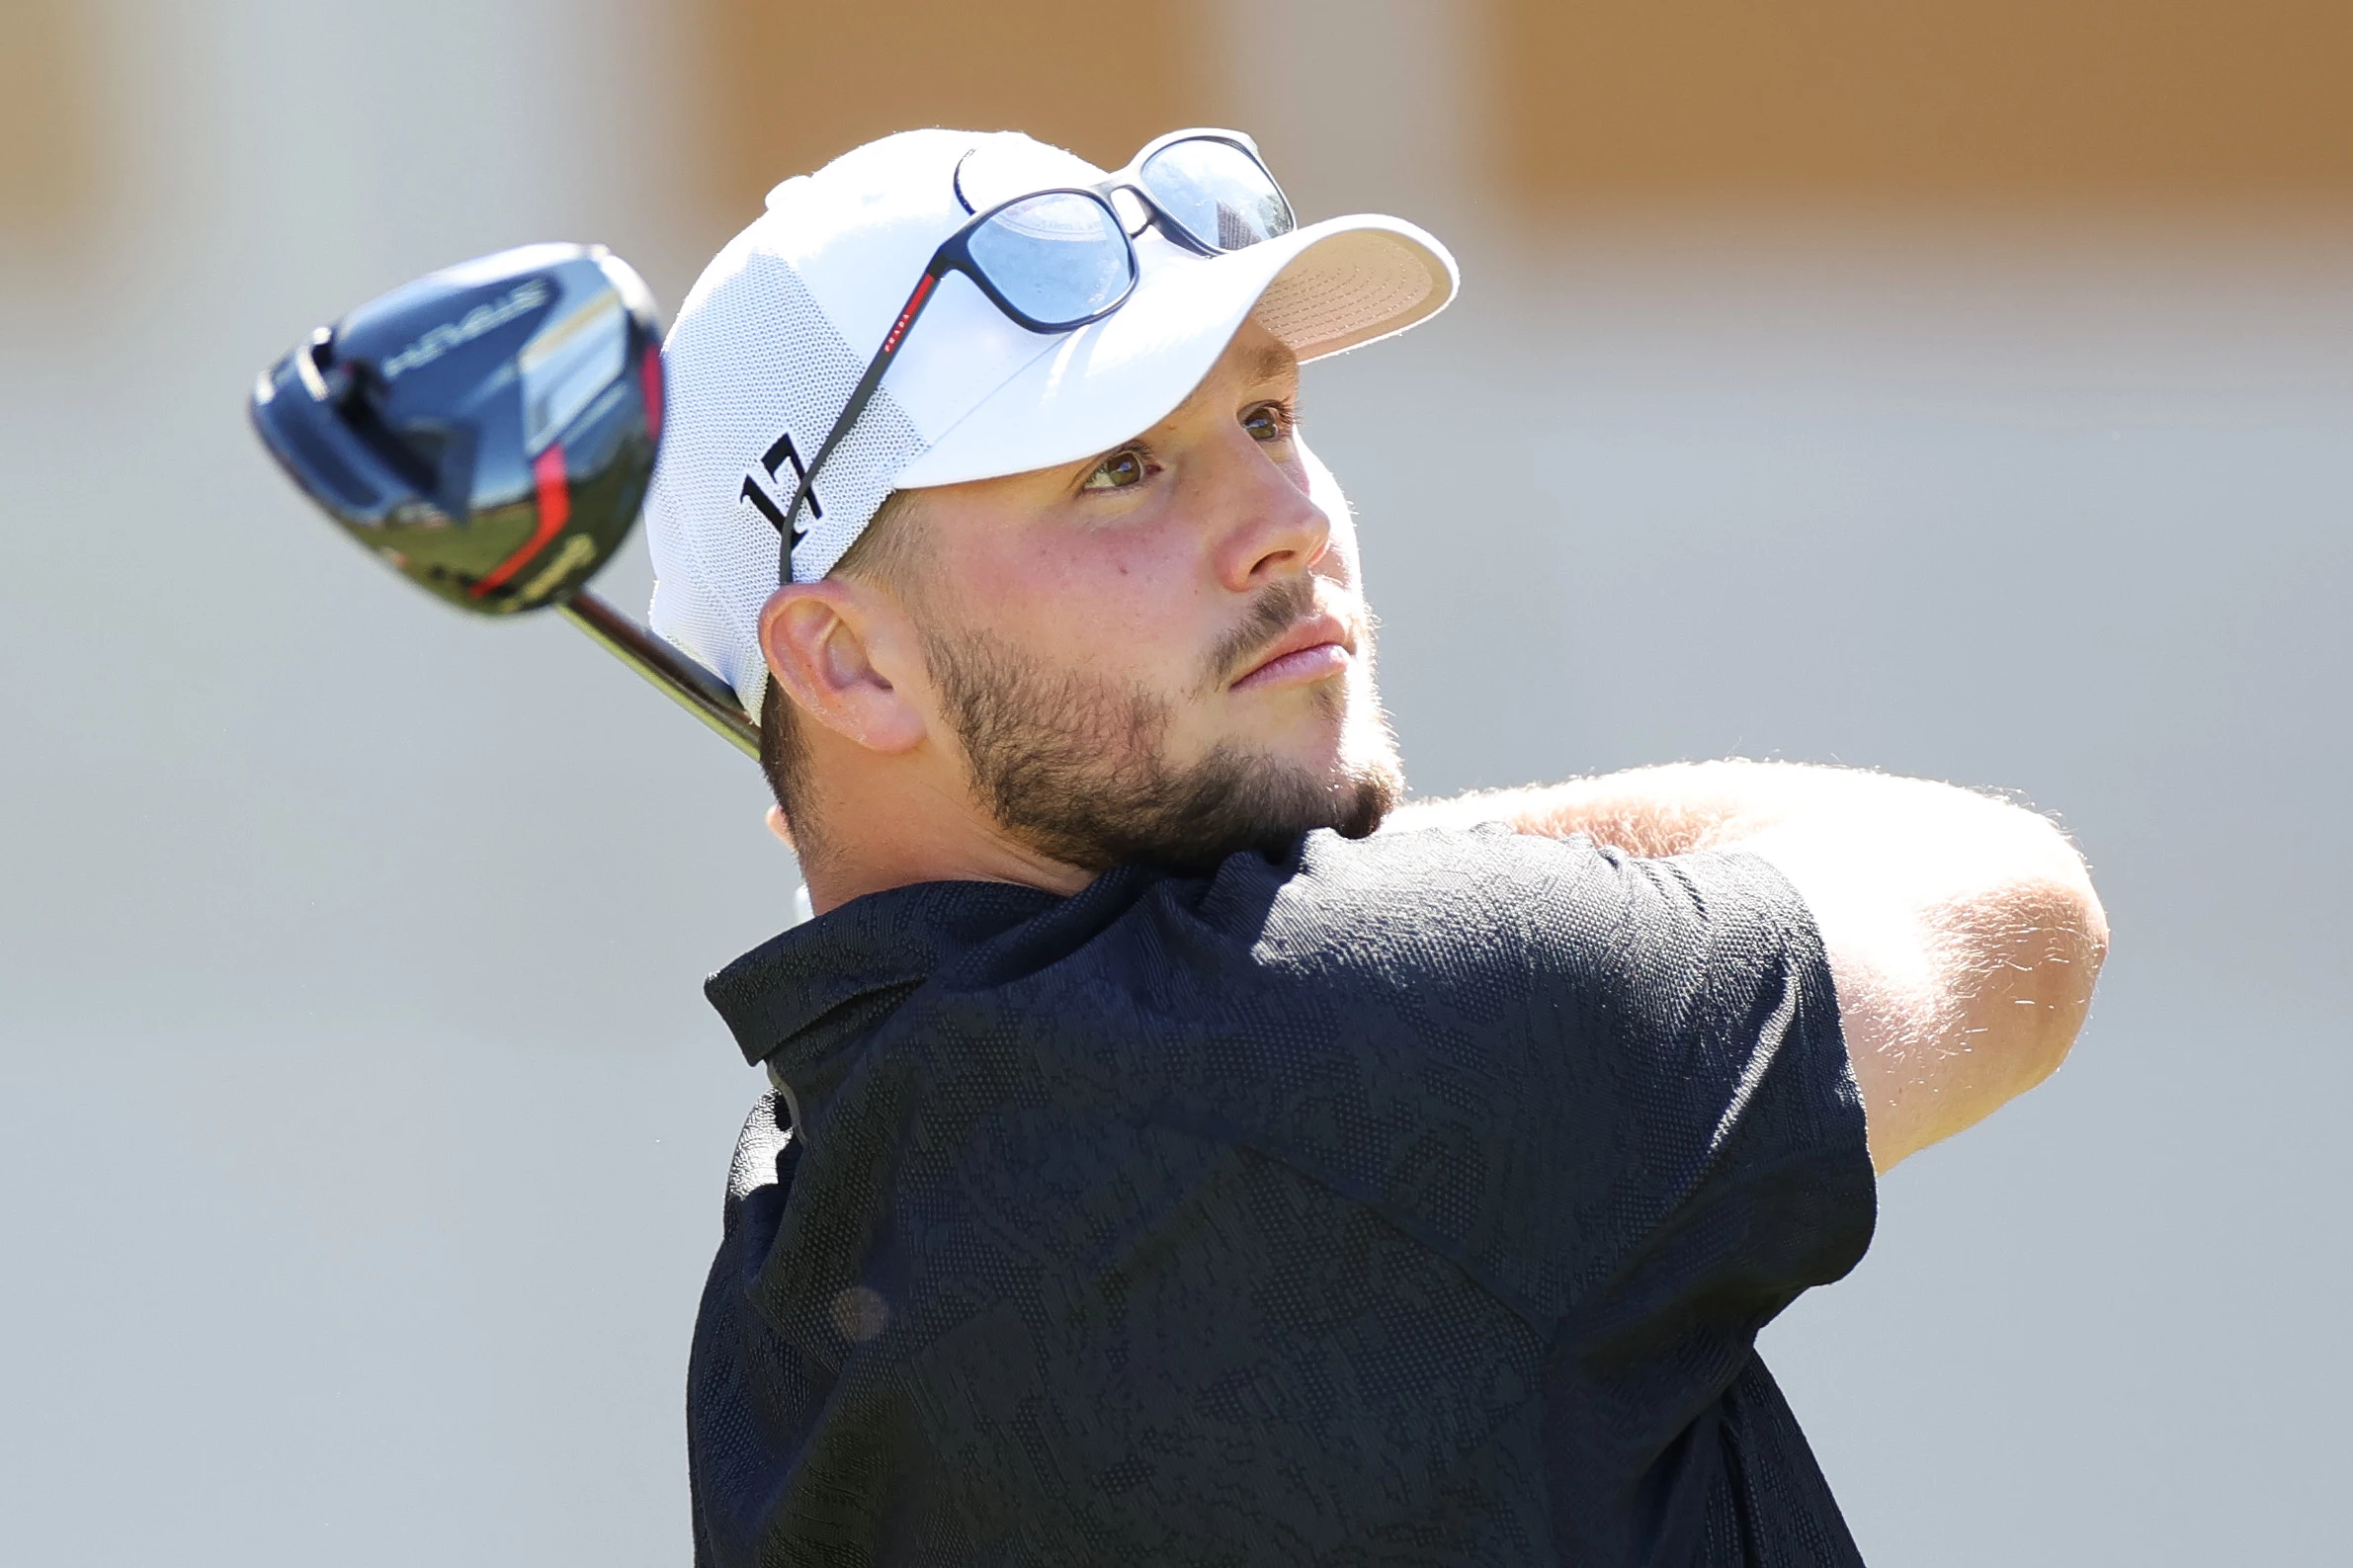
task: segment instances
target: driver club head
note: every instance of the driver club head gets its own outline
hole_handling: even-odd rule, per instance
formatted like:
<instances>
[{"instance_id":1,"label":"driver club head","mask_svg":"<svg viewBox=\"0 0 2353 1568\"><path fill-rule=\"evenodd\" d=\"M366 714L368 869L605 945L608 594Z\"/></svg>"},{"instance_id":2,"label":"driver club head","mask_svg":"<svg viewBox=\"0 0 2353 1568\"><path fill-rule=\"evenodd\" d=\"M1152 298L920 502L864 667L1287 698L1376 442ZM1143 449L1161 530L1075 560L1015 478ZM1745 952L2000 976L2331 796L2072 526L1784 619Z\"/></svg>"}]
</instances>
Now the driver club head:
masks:
<instances>
[{"instance_id":1,"label":"driver club head","mask_svg":"<svg viewBox=\"0 0 2353 1568\"><path fill-rule=\"evenodd\" d=\"M466 612L503 615L564 603L622 546L634 523L657 457L663 403L660 329L649 290L632 269L599 245L538 244L496 253L429 275L361 306L300 344L261 375L251 394L250 415L263 442L295 484L353 536L411 581Z\"/></svg>"}]
</instances>

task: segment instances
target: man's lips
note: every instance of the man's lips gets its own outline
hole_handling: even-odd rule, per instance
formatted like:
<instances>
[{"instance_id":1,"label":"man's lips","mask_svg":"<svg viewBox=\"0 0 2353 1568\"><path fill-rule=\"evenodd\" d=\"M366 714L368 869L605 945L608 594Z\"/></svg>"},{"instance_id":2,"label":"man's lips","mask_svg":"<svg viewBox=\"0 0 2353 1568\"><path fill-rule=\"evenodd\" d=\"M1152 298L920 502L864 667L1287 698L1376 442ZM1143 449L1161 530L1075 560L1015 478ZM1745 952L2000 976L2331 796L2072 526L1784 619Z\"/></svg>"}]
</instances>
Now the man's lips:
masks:
<instances>
[{"instance_id":1,"label":"man's lips","mask_svg":"<svg viewBox=\"0 0 2353 1568\"><path fill-rule=\"evenodd\" d=\"M1336 618L1325 614L1303 620L1265 651L1260 660L1230 685L1233 691L1254 690L1313 682L1346 672L1354 642L1345 624Z\"/></svg>"}]
</instances>

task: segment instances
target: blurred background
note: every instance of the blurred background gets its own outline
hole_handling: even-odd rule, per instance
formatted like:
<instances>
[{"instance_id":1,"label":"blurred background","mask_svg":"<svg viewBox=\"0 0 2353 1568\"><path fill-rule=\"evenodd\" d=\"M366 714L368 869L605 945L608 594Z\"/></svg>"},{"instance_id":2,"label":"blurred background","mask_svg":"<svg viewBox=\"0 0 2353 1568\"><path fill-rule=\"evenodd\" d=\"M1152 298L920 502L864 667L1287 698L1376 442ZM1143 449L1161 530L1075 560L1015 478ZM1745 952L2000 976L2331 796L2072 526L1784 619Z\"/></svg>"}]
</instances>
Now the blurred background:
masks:
<instances>
[{"instance_id":1,"label":"blurred background","mask_svg":"<svg viewBox=\"0 0 2353 1568\"><path fill-rule=\"evenodd\" d=\"M608 241L673 305L773 181L910 124L1024 127L1114 166L1156 131L1205 121L1253 130L1307 218L1371 206L1432 226L1463 260L1462 302L1410 337L1310 371L1306 423L1358 505L1390 702L1423 792L1725 753L1867 765L2012 790L2060 816L2091 856L2116 927L2116 952L2076 1057L2050 1086L1886 1181L1879 1242L1854 1278L1794 1307L1765 1345L1874 1563L2331 1562L2348 1460L2346 1026L2348 568L2353 566L2353 9L2338 0L6 0L0 26L0 1550L7 1563L685 1563L682 1362L737 1122L760 1088L700 997L700 978L788 920L795 869L763 830L756 771L555 620L474 624L397 583L313 514L266 463L241 407L253 374L314 325L431 267L535 238ZM641 612L642 546L603 586Z\"/></svg>"}]
</instances>

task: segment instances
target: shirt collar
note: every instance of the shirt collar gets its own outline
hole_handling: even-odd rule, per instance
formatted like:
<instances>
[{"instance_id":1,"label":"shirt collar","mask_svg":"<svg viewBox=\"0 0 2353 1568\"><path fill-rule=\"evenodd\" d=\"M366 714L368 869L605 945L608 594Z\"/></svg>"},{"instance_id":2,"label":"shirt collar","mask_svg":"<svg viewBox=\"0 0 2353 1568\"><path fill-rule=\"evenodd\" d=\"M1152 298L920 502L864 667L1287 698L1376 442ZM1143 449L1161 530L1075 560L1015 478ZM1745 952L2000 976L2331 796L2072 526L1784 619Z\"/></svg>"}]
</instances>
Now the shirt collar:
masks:
<instances>
[{"instance_id":1,"label":"shirt collar","mask_svg":"<svg viewBox=\"0 0 2353 1568\"><path fill-rule=\"evenodd\" d=\"M916 986L959 955L1065 902L1040 889L1005 883L961 881L921 883L867 895L780 934L709 977L705 994L731 1030L747 1061L756 1065L776 1055L780 1067L830 1048L843 1034L872 1025L878 1008Z\"/></svg>"}]
</instances>

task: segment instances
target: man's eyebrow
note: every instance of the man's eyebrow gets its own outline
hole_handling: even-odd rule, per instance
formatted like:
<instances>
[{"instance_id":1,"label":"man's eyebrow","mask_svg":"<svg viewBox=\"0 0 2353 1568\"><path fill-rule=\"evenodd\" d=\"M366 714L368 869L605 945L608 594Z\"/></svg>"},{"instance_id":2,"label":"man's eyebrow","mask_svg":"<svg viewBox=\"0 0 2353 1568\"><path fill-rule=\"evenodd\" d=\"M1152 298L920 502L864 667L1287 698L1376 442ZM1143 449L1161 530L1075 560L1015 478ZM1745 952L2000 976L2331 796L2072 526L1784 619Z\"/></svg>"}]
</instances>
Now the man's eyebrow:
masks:
<instances>
[{"instance_id":1,"label":"man's eyebrow","mask_svg":"<svg viewBox=\"0 0 2353 1568\"><path fill-rule=\"evenodd\" d=\"M1248 350L1242 367L1246 385L1259 385L1296 376L1299 364L1296 354L1286 344L1276 341ZM1165 418L1173 419L1193 407L1208 389L1208 378L1205 374L1204 381L1193 389L1182 403ZM1072 467L1089 466L1124 449L1126 443L1077 461Z\"/></svg>"},{"instance_id":2,"label":"man's eyebrow","mask_svg":"<svg viewBox=\"0 0 2353 1568\"><path fill-rule=\"evenodd\" d=\"M1297 373L1299 367L1297 356L1287 345L1278 341L1260 346L1250 352L1244 368L1247 378L1255 383L1286 378Z\"/></svg>"}]
</instances>

